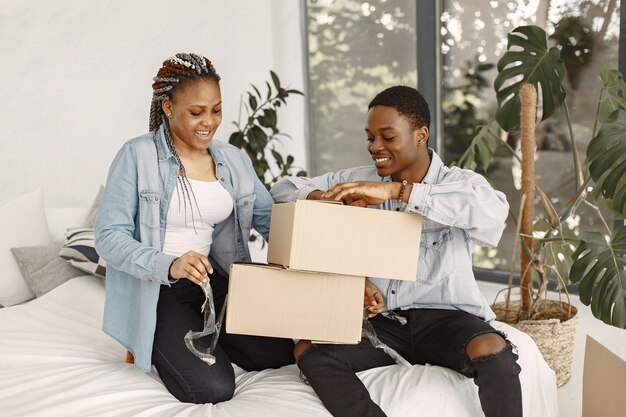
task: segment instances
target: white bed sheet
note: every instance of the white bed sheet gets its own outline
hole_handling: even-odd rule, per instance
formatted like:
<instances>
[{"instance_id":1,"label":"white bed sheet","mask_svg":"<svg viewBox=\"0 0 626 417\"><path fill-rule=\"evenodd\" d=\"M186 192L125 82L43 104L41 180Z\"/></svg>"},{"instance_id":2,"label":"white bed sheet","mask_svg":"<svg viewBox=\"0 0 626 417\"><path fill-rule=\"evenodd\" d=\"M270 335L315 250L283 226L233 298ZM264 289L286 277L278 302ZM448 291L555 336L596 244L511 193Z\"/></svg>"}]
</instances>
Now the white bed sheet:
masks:
<instances>
[{"instance_id":1,"label":"white bed sheet","mask_svg":"<svg viewBox=\"0 0 626 417\"><path fill-rule=\"evenodd\" d=\"M259 372L245 372L235 366L237 387L233 399L225 403L200 405L180 403L168 393L155 372L146 375L124 361L126 350L100 330L104 299L104 285L102 280L91 276L83 276L71 280L40 298L26 304L0 309L0 416L147 416L266 417L330 416L311 388L299 381L296 365ZM393 366L368 370L358 374L368 388L373 398L390 417L483 417L474 382L446 368L428 366ZM519 347L525 417L558 417L555 375L546 365L533 342L524 334L505 324L496 323L497 328L507 333L512 342Z\"/></svg>"}]
</instances>

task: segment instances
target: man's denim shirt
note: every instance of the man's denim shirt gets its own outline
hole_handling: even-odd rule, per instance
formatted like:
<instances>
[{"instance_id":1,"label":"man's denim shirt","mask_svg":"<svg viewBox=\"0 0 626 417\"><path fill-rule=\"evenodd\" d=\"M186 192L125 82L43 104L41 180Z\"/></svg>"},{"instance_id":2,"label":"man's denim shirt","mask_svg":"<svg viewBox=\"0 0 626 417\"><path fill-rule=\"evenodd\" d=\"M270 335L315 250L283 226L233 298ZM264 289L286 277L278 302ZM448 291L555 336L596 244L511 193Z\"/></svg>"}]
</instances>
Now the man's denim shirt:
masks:
<instances>
[{"instance_id":1,"label":"man's denim shirt","mask_svg":"<svg viewBox=\"0 0 626 417\"><path fill-rule=\"evenodd\" d=\"M96 224L96 251L107 262L106 283L106 296L103 329L121 343L134 354L136 367L146 372L150 370L153 339L156 323L156 308L161 284L169 286L168 269L175 257L162 253L167 214L180 166L166 145L162 126L156 133L158 154L151 133L128 141L116 155L110 169ZM250 260L248 241L252 226L267 240L271 213L272 198L262 183L258 180L249 158L240 150L226 143L214 140L209 148L216 167L216 176L234 200L234 210L228 218L215 226L209 259L215 270L227 275L232 262L238 260Z\"/></svg>"},{"instance_id":2,"label":"man's denim shirt","mask_svg":"<svg viewBox=\"0 0 626 417\"><path fill-rule=\"evenodd\" d=\"M504 194L493 189L484 177L472 171L446 167L436 153L430 150L431 164L425 177L421 183L413 184L405 212L422 214L423 219L417 277L416 281L391 280L369 277L370 281L379 288L384 296L386 310L421 308L452 309L462 310L491 322L495 316L479 289L473 275L471 254L475 243L484 246L496 246L502 234L509 207ZM390 181L390 177L382 178L378 176L374 166L347 169L313 178L293 177L281 179L271 188L271 194L277 202L282 202L303 199L314 190L326 190L339 183L359 181ZM376 208L391 210L394 203L388 201Z\"/></svg>"}]
</instances>

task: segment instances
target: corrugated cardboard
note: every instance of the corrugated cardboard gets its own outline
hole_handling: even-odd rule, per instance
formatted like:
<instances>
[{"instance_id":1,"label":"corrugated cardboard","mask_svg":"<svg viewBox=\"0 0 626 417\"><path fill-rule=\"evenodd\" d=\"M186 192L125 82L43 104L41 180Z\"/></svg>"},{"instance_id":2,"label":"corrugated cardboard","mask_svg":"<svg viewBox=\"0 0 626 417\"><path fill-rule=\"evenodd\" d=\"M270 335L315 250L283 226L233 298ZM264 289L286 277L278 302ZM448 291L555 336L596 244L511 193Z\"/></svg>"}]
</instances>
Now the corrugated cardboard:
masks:
<instances>
[{"instance_id":1,"label":"corrugated cardboard","mask_svg":"<svg viewBox=\"0 0 626 417\"><path fill-rule=\"evenodd\" d=\"M421 215L349 206L320 201L299 200L294 202L274 204L270 229L270 235L267 259L269 263L282 265L293 269L403 280L416 280L422 220Z\"/></svg>"},{"instance_id":2,"label":"corrugated cardboard","mask_svg":"<svg viewBox=\"0 0 626 417\"><path fill-rule=\"evenodd\" d=\"M236 263L231 266L225 330L229 333L316 340L325 342L356 343L360 342L363 313L364 277L309 272L283 269L279 266L256 264Z\"/></svg>"},{"instance_id":3,"label":"corrugated cardboard","mask_svg":"<svg viewBox=\"0 0 626 417\"><path fill-rule=\"evenodd\" d=\"M616 417L626 415L626 362L591 337L587 335L586 342L583 376L583 417Z\"/></svg>"}]
</instances>

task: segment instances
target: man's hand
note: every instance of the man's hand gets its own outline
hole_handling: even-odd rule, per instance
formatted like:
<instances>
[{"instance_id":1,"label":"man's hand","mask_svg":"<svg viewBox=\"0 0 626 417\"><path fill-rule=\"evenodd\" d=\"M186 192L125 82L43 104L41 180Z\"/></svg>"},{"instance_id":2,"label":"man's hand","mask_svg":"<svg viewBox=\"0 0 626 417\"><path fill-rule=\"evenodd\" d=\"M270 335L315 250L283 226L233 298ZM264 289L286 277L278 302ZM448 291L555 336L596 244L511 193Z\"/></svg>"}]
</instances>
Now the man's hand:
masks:
<instances>
[{"instance_id":1,"label":"man's hand","mask_svg":"<svg viewBox=\"0 0 626 417\"><path fill-rule=\"evenodd\" d=\"M314 190L307 195L306 199L309 200L319 200L321 199L321 195L324 194L324 191L318 190Z\"/></svg>"},{"instance_id":2,"label":"man's hand","mask_svg":"<svg viewBox=\"0 0 626 417\"><path fill-rule=\"evenodd\" d=\"M199 285L208 281L208 274L213 273L213 269L206 256L205 256L193 251L188 251L171 263L169 273L172 278L179 279L185 278Z\"/></svg>"},{"instance_id":3,"label":"man's hand","mask_svg":"<svg viewBox=\"0 0 626 417\"><path fill-rule=\"evenodd\" d=\"M365 207L369 205L375 205L380 204L388 200L399 198L401 184L394 182L354 182L350 183L344 183L338 184L324 193L320 195L320 199L340 201L347 205Z\"/></svg>"},{"instance_id":4,"label":"man's hand","mask_svg":"<svg viewBox=\"0 0 626 417\"><path fill-rule=\"evenodd\" d=\"M366 279L365 281L364 302L365 315L367 319L374 317L380 313L384 310L384 300L382 295L379 289L374 285Z\"/></svg>"}]
</instances>

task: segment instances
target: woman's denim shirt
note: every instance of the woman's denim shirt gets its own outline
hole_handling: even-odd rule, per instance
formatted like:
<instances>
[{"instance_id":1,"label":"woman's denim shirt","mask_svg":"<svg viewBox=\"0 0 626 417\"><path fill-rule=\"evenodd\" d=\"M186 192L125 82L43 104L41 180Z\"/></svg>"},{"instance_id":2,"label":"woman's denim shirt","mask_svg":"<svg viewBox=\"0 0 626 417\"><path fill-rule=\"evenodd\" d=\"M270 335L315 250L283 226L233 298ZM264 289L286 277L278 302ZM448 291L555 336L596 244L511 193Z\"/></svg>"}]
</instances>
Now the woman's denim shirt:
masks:
<instances>
[{"instance_id":1,"label":"woman's denim shirt","mask_svg":"<svg viewBox=\"0 0 626 417\"><path fill-rule=\"evenodd\" d=\"M380 289L384 297L386 310L420 308L459 309L488 321L494 320L495 316L479 289L473 275L471 254L475 244L483 246L496 246L502 234L509 207L504 194L493 189L484 177L472 171L446 167L436 153L430 150L431 164L425 177L421 183L413 184L405 212L421 214L423 218L417 276L415 281L392 280L369 277L370 281ZM277 202L282 202L305 198L313 190L326 190L339 183L359 181L390 181L390 177L382 178L378 176L374 166L347 169L313 178L291 177L279 180L271 189L271 194ZM388 201L376 208L391 210L395 202Z\"/></svg>"},{"instance_id":2,"label":"woman's denim shirt","mask_svg":"<svg viewBox=\"0 0 626 417\"><path fill-rule=\"evenodd\" d=\"M125 144L115 157L110 168L105 191L100 207L95 229L96 251L107 262L106 281L106 298L102 328L134 354L136 367L147 372L151 367L151 357L156 321L156 309L161 285L170 285L168 278L169 266L176 257L162 253L168 210L180 166L166 145L162 126L155 134L151 133L132 139ZM240 150L226 143L214 140L209 148L216 167L217 179L231 195L234 203L234 210L226 220L215 225L209 259L215 270L227 275L233 261L250 260L248 244L250 232L253 226L267 241L273 200L263 184L258 180L249 158ZM153 141L156 134L158 153Z\"/></svg>"}]
</instances>

